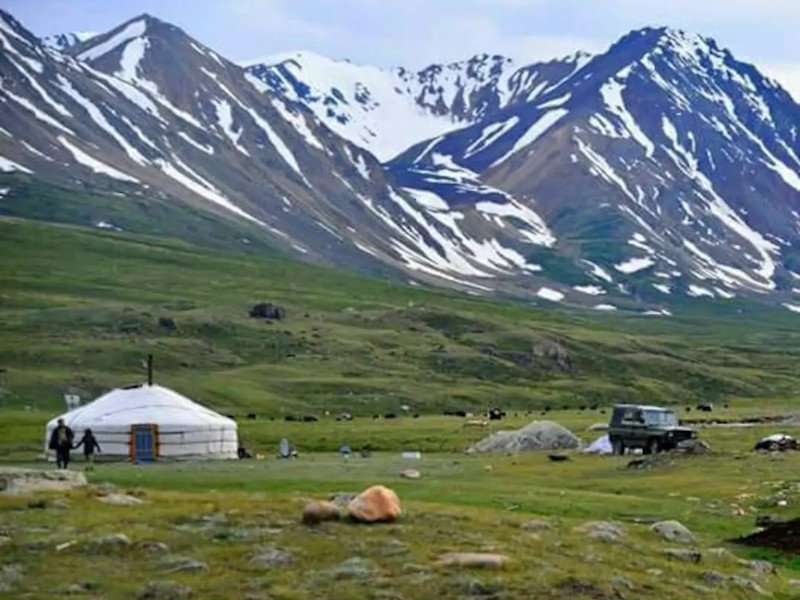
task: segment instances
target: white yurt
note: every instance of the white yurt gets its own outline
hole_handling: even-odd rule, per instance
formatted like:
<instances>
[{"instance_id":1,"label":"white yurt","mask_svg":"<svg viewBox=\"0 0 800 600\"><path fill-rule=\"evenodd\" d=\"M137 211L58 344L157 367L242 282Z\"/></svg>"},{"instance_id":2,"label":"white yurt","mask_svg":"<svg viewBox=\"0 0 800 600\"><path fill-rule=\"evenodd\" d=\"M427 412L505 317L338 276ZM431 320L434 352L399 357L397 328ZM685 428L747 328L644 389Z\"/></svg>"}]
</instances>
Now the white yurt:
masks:
<instances>
[{"instance_id":1,"label":"white yurt","mask_svg":"<svg viewBox=\"0 0 800 600\"><path fill-rule=\"evenodd\" d=\"M100 458L128 459L138 462L147 462L162 459L237 459L238 439L236 422L196 403L172 390L158 385L143 384L109 391L92 402L57 417L46 423L45 452L48 460L54 459L54 452L48 448L49 439L60 417L73 430L77 444L86 428L91 429L101 448Z\"/></svg>"}]
</instances>

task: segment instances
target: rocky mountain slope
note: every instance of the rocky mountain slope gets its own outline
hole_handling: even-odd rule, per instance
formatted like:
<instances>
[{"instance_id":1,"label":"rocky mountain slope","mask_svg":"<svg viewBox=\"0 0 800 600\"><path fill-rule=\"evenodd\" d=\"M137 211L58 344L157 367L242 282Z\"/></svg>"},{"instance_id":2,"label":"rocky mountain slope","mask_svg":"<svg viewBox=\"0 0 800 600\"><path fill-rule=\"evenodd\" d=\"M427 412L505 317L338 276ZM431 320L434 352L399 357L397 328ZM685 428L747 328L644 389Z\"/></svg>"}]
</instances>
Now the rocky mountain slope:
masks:
<instances>
[{"instance_id":1,"label":"rocky mountain slope","mask_svg":"<svg viewBox=\"0 0 800 600\"><path fill-rule=\"evenodd\" d=\"M215 214L217 218L234 218L251 225L283 248L307 259L379 273L397 274L408 268L421 280L461 282L449 273L490 278L526 264L523 258L497 240L543 228L539 221L525 223L509 236L499 224L492 227L453 226L453 238L441 233L448 228L424 209L424 201L391 185L374 156L334 134L304 107L271 92L261 82L173 26L148 16L138 17L109 32L72 47L67 55L44 46L9 15L2 15L2 96L9 109L0 114L2 170L67 186L75 183L129 198L175 199ZM25 215L25 198L16 198L22 207L15 213L9 209L16 187L10 184L4 211ZM98 212L94 222L125 229L125 223L114 223ZM464 279L463 285L475 289L490 289Z\"/></svg>"},{"instance_id":2,"label":"rocky mountain slope","mask_svg":"<svg viewBox=\"0 0 800 600\"><path fill-rule=\"evenodd\" d=\"M800 261L800 108L783 89L749 65L739 62L710 40L667 29L648 29L630 34L532 103L507 107L490 119L414 147L390 163L392 171L418 177L417 188L442 190L436 168L444 159L477 174L485 183L499 187L521 199L536 198L539 210L559 241L557 248L574 266L591 265L598 289L654 298L679 293L697 297L729 298L741 294L768 294L775 291L796 292ZM458 196L442 195L447 202L461 201Z\"/></svg>"},{"instance_id":3,"label":"rocky mountain slope","mask_svg":"<svg viewBox=\"0 0 800 600\"><path fill-rule=\"evenodd\" d=\"M483 55L452 65L434 65L420 71L384 71L304 53L241 68L169 24L145 15L61 51L42 43L5 12L0 16L0 97L7 107L0 115L1 213L25 216L33 202L20 183L30 180L132 200L145 228L149 203L157 200L175 209L200 211L214 222L237 223L244 245L256 237L305 259L428 283L452 285L477 293L495 293L588 305L604 311L633 306L660 315L684 301L753 297L800 310L800 108L781 87L704 38L666 29L633 31L600 56L581 55L520 67L507 58ZM96 209L91 222L123 229Z\"/></svg>"},{"instance_id":4,"label":"rocky mountain slope","mask_svg":"<svg viewBox=\"0 0 800 600\"><path fill-rule=\"evenodd\" d=\"M533 101L540 94L570 75L591 57L583 53L544 64L520 68L508 57L479 55L465 61L444 65L431 65L417 72L402 68L387 70L335 60L307 52L272 57L264 62L248 66L248 72L262 80L272 90L281 95L303 103L336 133L371 152L381 161L387 161L417 142L487 119L500 109L510 105Z\"/></svg>"}]
</instances>

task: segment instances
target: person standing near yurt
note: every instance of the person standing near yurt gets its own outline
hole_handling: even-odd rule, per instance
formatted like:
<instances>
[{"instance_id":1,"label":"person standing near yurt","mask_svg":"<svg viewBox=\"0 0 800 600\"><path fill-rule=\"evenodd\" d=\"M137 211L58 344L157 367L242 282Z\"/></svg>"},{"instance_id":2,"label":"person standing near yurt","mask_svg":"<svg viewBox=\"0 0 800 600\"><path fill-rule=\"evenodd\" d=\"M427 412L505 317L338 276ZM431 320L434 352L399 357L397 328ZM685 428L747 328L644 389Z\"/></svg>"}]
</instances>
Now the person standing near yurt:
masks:
<instances>
[{"instance_id":1,"label":"person standing near yurt","mask_svg":"<svg viewBox=\"0 0 800 600\"><path fill-rule=\"evenodd\" d=\"M45 457L50 459L57 448L58 431L64 421L75 431L77 441L88 428L107 459L122 459L140 463L177 459L237 459L238 433L237 423L167 388L157 385L144 384L111 390L93 401L47 421L44 440ZM88 449L84 442L84 453Z\"/></svg>"},{"instance_id":2,"label":"person standing near yurt","mask_svg":"<svg viewBox=\"0 0 800 600\"><path fill-rule=\"evenodd\" d=\"M91 429L87 428L78 444L74 448L76 449L82 446L85 458L85 470L94 470L94 458L95 450L101 453L101 448L93 434Z\"/></svg>"},{"instance_id":3,"label":"person standing near yurt","mask_svg":"<svg viewBox=\"0 0 800 600\"><path fill-rule=\"evenodd\" d=\"M57 426L52 432L49 444L49 448L56 452L57 462L58 468L68 469L68 467L74 436L73 432L65 423L63 418L58 420Z\"/></svg>"}]
</instances>

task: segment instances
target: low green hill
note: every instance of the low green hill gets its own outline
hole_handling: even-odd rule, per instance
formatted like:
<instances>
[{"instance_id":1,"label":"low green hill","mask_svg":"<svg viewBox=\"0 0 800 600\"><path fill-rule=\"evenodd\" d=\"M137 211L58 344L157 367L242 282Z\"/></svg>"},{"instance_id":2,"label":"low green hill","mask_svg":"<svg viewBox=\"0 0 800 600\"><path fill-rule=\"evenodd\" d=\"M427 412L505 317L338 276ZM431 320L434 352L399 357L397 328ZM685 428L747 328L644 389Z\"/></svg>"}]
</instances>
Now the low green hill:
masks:
<instances>
[{"instance_id":1,"label":"low green hill","mask_svg":"<svg viewBox=\"0 0 800 600\"><path fill-rule=\"evenodd\" d=\"M0 219L0 407L61 408L61 394L72 385L89 398L109 388L143 380L142 359L154 353L158 381L227 413L273 415L345 411L361 414L400 410L404 404L421 413L449 408L480 409L493 404L517 411L628 401L687 403L704 400L721 401L739 397L786 399L797 394L800 332L796 315L736 303L714 311L690 304L669 318L537 308L521 303L482 300L458 294L399 285L268 256L260 257L193 246L186 242L13 219ZM249 307L263 300L284 306L287 319L275 323L248 317Z\"/></svg>"}]
</instances>

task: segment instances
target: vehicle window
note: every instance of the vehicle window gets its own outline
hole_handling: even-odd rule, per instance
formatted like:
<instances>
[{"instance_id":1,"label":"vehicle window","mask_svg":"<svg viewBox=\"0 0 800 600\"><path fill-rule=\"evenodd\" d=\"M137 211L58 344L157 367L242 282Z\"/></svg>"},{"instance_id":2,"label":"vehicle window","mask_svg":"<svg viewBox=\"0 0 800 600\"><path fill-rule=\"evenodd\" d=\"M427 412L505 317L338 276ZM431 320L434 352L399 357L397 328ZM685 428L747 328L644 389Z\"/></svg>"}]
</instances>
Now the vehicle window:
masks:
<instances>
[{"instance_id":1,"label":"vehicle window","mask_svg":"<svg viewBox=\"0 0 800 600\"><path fill-rule=\"evenodd\" d=\"M642 418L641 411L634 409L627 409L623 414L621 421L624 423L642 423Z\"/></svg>"},{"instance_id":2,"label":"vehicle window","mask_svg":"<svg viewBox=\"0 0 800 600\"><path fill-rule=\"evenodd\" d=\"M670 411L644 411L645 422L651 425L674 426L678 426L678 420L676 415Z\"/></svg>"}]
</instances>

